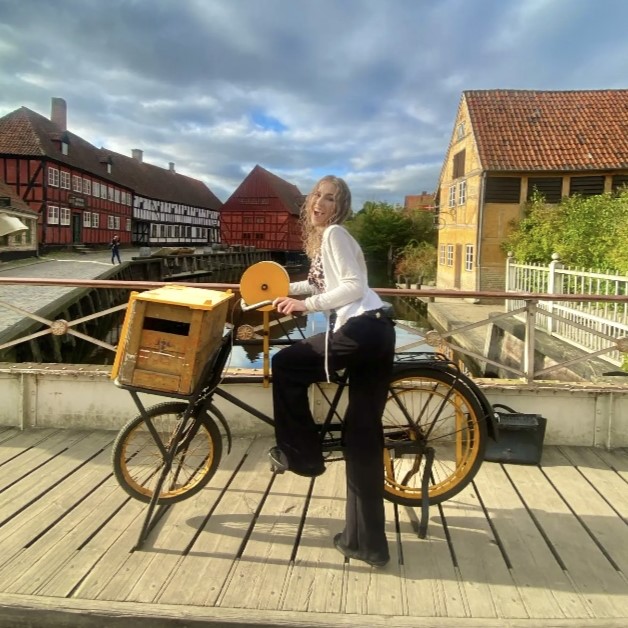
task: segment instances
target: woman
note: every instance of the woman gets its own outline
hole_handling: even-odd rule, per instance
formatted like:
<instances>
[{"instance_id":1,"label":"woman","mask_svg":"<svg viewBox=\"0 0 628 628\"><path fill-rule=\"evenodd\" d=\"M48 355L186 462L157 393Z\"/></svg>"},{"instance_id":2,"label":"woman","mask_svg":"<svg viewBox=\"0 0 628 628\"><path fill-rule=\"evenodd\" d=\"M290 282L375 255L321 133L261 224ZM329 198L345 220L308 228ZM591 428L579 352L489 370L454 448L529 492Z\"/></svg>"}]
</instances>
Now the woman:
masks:
<instances>
[{"instance_id":1,"label":"woman","mask_svg":"<svg viewBox=\"0 0 628 628\"><path fill-rule=\"evenodd\" d=\"M272 359L274 416L277 445L269 452L276 471L290 470L304 476L316 477L325 471L319 434L308 404L308 388L313 382L329 380L329 373L347 368L349 376L349 401L344 421L343 443L346 463L347 500L345 530L334 537L335 547L347 557L356 558L376 566L383 566L390 560L386 538L383 496L383 434L381 422L394 355L395 338L393 322L382 310L383 303L377 294L368 287L365 260L359 245L341 224L351 213L351 195L347 184L340 178L326 175L316 184L306 200L301 217L306 251L311 263L308 280L290 284L290 294L311 294L303 300L287 297L275 298L274 305L280 314L323 311L329 316L329 331L300 341L278 352Z\"/></svg>"}]
</instances>

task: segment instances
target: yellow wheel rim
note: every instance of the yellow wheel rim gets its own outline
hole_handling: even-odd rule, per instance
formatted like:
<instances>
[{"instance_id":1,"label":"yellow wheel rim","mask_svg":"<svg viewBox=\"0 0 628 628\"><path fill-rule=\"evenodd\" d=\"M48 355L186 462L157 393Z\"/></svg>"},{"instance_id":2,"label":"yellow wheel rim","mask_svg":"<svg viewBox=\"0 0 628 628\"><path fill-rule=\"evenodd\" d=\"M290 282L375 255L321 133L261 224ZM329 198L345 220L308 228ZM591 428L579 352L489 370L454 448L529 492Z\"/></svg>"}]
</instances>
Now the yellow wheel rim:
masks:
<instances>
[{"instance_id":1,"label":"yellow wheel rim","mask_svg":"<svg viewBox=\"0 0 628 628\"><path fill-rule=\"evenodd\" d=\"M245 270L241 277L240 284L240 292L243 299L248 305L267 300L273 300L278 297L287 296L289 292L289 277L287 271L280 264L270 261L264 261L254 264ZM270 305L258 309L261 311L270 311L274 308Z\"/></svg>"}]
</instances>

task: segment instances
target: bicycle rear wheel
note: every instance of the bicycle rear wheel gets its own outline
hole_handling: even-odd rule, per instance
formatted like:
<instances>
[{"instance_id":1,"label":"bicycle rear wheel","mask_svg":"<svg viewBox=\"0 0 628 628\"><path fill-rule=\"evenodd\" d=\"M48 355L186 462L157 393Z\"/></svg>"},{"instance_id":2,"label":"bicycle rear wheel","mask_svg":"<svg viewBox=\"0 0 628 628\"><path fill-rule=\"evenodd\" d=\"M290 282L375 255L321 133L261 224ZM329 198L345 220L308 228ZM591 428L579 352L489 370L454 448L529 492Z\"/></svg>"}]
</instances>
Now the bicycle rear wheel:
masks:
<instances>
[{"instance_id":1,"label":"bicycle rear wheel","mask_svg":"<svg viewBox=\"0 0 628 628\"><path fill-rule=\"evenodd\" d=\"M170 468L159 491L158 504L175 503L196 494L209 482L219 464L222 453L222 442L220 432L215 422L204 411L201 416L189 419L183 431L178 430L188 404L178 402L167 402L148 408L146 412L162 447L163 451L141 415L131 420L122 428L113 445L112 460L115 476L123 489L131 496L144 502L149 502L154 494L165 464L164 450L168 451L177 435L178 440Z\"/></svg>"},{"instance_id":2,"label":"bicycle rear wheel","mask_svg":"<svg viewBox=\"0 0 628 628\"><path fill-rule=\"evenodd\" d=\"M485 416L474 394L455 373L436 367L423 366L395 372L391 380L390 391L383 417L384 439L385 499L403 505L421 507L422 483L426 459L426 447L434 449L434 459L431 470L428 495L430 504L437 504L454 496L469 484L479 469L484 457L487 435Z\"/></svg>"}]
</instances>

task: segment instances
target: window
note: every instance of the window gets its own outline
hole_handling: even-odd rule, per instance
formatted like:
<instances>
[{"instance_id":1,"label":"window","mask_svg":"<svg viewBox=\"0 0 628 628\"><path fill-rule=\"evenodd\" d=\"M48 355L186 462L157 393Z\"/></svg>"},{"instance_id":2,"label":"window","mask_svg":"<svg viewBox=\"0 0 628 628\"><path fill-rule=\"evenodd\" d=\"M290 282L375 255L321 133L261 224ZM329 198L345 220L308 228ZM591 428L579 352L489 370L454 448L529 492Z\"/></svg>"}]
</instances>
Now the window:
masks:
<instances>
[{"instance_id":1,"label":"window","mask_svg":"<svg viewBox=\"0 0 628 628\"><path fill-rule=\"evenodd\" d=\"M91 212L83 212L83 223L84 227L88 228L91 227Z\"/></svg>"},{"instance_id":2,"label":"window","mask_svg":"<svg viewBox=\"0 0 628 628\"><path fill-rule=\"evenodd\" d=\"M112 186L108 186L107 191L107 196L108 200L113 201L114 199L114 189Z\"/></svg>"},{"instance_id":3,"label":"window","mask_svg":"<svg viewBox=\"0 0 628 628\"><path fill-rule=\"evenodd\" d=\"M521 177L500 177L490 176L486 178L485 199L485 203L519 203L521 192Z\"/></svg>"},{"instance_id":4,"label":"window","mask_svg":"<svg viewBox=\"0 0 628 628\"><path fill-rule=\"evenodd\" d=\"M82 193L82 178L76 175L72 175L72 188L74 192Z\"/></svg>"},{"instance_id":5,"label":"window","mask_svg":"<svg viewBox=\"0 0 628 628\"><path fill-rule=\"evenodd\" d=\"M453 178L455 179L464 176L465 172L465 150L461 150L453 156Z\"/></svg>"},{"instance_id":6,"label":"window","mask_svg":"<svg viewBox=\"0 0 628 628\"><path fill-rule=\"evenodd\" d=\"M61 144L61 151L63 155L68 155L69 151L69 146L68 142L64 141L62 141Z\"/></svg>"},{"instance_id":7,"label":"window","mask_svg":"<svg viewBox=\"0 0 628 628\"><path fill-rule=\"evenodd\" d=\"M48 182L49 186L55 187L59 187L59 169L50 167L48 169Z\"/></svg>"},{"instance_id":8,"label":"window","mask_svg":"<svg viewBox=\"0 0 628 628\"><path fill-rule=\"evenodd\" d=\"M151 227L151 238L157 238L158 235L157 230L157 226L156 224L152 224Z\"/></svg>"},{"instance_id":9,"label":"window","mask_svg":"<svg viewBox=\"0 0 628 628\"><path fill-rule=\"evenodd\" d=\"M449 187L449 202L448 206L450 207L454 207L456 203L456 185L454 184Z\"/></svg>"},{"instance_id":10,"label":"window","mask_svg":"<svg viewBox=\"0 0 628 628\"><path fill-rule=\"evenodd\" d=\"M116 203L120 203L120 191L119 189L115 189L114 192L114 200Z\"/></svg>"},{"instance_id":11,"label":"window","mask_svg":"<svg viewBox=\"0 0 628 628\"><path fill-rule=\"evenodd\" d=\"M66 207L62 207L60 210L60 224L63 225L70 225L70 209Z\"/></svg>"},{"instance_id":12,"label":"window","mask_svg":"<svg viewBox=\"0 0 628 628\"><path fill-rule=\"evenodd\" d=\"M172 225L168 225L167 229L168 237L170 238L174 237L174 228Z\"/></svg>"},{"instance_id":13,"label":"window","mask_svg":"<svg viewBox=\"0 0 628 628\"><path fill-rule=\"evenodd\" d=\"M83 194L90 195L91 195L91 180L84 178L83 179Z\"/></svg>"},{"instance_id":14,"label":"window","mask_svg":"<svg viewBox=\"0 0 628 628\"><path fill-rule=\"evenodd\" d=\"M115 227L114 216L110 215L108 215L107 222L107 228L111 230L113 230Z\"/></svg>"},{"instance_id":15,"label":"window","mask_svg":"<svg viewBox=\"0 0 628 628\"><path fill-rule=\"evenodd\" d=\"M446 261L446 245L442 244L439 247L439 264L441 265L445 265Z\"/></svg>"},{"instance_id":16,"label":"window","mask_svg":"<svg viewBox=\"0 0 628 628\"><path fill-rule=\"evenodd\" d=\"M454 246L453 244L449 244L447 245L446 260L446 265L450 267L454 266L453 265L454 257Z\"/></svg>"},{"instance_id":17,"label":"window","mask_svg":"<svg viewBox=\"0 0 628 628\"><path fill-rule=\"evenodd\" d=\"M458 124L456 131L456 139L459 140L463 138L465 133L465 125L464 121L463 121Z\"/></svg>"},{"instance_id":18,"label":"window","mask_svg":"<svg viewBox=\"0 0 628 628\"><path fill-rule=\"evenodd\" d=\"M92 188L92 193L94 197L100 197L100 183L94 180Z\"/></svg>"},{"instance_id":19,"label":"window","mask_svg":"<svg viewBox=\"0 0 628 628\"><path fill-rule=\"evenodd\" d=\"M60 187L64 189L70 189L70 174L69 172L61 171L60 174Z\"/></svg>"},{"instance_id":20,"label":"window","mask_svg":"<svg viewBox=\"0 0 628 628\"><path fill-rule=\"evenodd\" d=\"M48 206L47 211L47 224L59 224L59 207L55 206Z\"/></svg>"},{"instance_id":21,"label":"window","mask_svg":"<svg viewBox=\"0 0 628 628\"><path fill-rule=\"evenodd\" d=\"M100 195L102 199L107 199L107 196L108 186L104 184L101 184L100 189Z\"/></svg>"},{"instance_id":22,"label":"window","mask_svg":"<svg viewBox=\"0 0 628 628\"><path fill-rule=\"evenodd\" d=\"M560 202L562 194L562 177L530 177L528 180L527 201L531 199L535 191L541 194L547 203L556 203Z\"/></svg>"},{"instance_id":23,"label":"window","mask_svg":"<svg viewBox=\"0 0 628 628\"><path fill-rule=\"evenodd\" d=\"M586 197L603 194L604 190L604 181L605 177L603 176L586 176L570 177L570 196L577 194Z\"/></svg>"},{"instance_id":24,"label":"window","mask_svg":"<svg viewBox=\"0 0 628 628\"><path fill-rule=\"evenodd\" d=\"M98 228L99 226L99 217L100 215L101 214L93 212L91 218L92 224L92 228Z\"/></svg>"},{"instance_id":25,"label":"window","mask_svg":"<svg viewBox=\"0 0 628 628\"><path fill-rule=\"evenodd\" d=\"M466 198L467 184L466 180L459 182L458 189L458 205L462 205L466 203Z\"/></svg>"},{"instance_id":26,"label":"window","mask_svg":"<svg viewBox=\"0 0 628 628\"><path fill-rule=\"evenodd\" d=\"M465 247L465 271L473 271L474 255L474 246L468 243Z\"/></svg>"},{"instance_id":27,"label":"window","mask_svg":"<svg viewBox=\"0 0 628 628\"><path fill-rule=\"evenodd\" d=\"M263 240L264 238L264 233L256 233L255 236L257 240Z\"/></svg>"},{"instance_id":28,"label":"window","mask_svg":"<svg viewBox=\"0 0 628 628\"><path fill-rule=\"evenodd\" d=\"M628 186L628 175L621 174L619 175L614 175L612 178L612 191L615 192L619 190L624 186Z\"/></svg>"},{"instance_id":29,"label":"window","mask_svg":"<svg viewBox=\"0 0 628 628\"><path fill-rule=\"evenodd\" d=\"M127 232L130 231L131 231L131 219L127 218L125 228Z\"/></svg>"},{"instance_id":30,"label":"window","mask_svg":"<svg viewBox=\"0 0 628 628\"><path fill-rule=\"evenodd\" d=\"M115 216L114 219L114 229L116 230L120 230L120 218L119 216Z\"/></svg>"}]
</instances>

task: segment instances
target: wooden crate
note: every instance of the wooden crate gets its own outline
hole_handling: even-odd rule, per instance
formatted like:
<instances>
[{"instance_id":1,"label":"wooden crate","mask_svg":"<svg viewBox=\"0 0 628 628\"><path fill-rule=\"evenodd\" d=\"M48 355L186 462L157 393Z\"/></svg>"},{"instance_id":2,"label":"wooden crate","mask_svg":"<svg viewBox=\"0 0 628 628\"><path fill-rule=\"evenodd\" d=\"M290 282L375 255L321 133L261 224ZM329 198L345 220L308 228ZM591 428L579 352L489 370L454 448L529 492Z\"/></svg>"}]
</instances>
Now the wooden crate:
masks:
<instances>
[{"instance_id":1,"label":"wooden crate","mask_svg":"<svg viewBox=\"0 0 628 628\"><path fill-rule=\"evenodd\" d=\"M198 382L206 362L218 345L222 337L226 320L229 299L233 297L232 293L174 285L169 285L153 290L131 294L112 371L112 377L118 385L186 395L191 393Z\"/></svg>"}]
</instances>

